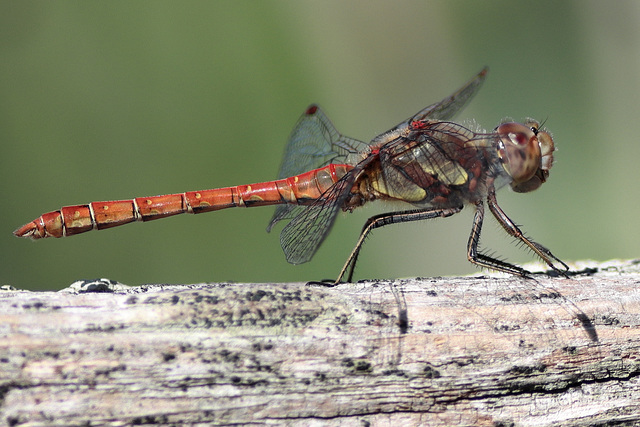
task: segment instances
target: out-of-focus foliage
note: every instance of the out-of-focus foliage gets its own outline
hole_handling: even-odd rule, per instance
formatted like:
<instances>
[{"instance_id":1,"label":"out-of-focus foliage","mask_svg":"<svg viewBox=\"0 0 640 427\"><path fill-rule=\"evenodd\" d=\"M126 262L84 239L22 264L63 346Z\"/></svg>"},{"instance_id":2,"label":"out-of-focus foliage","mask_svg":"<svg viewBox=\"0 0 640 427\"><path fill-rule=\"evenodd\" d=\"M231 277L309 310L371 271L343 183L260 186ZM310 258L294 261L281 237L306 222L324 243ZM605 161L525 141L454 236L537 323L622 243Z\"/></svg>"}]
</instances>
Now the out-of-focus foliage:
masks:
<instances>
[{"instance_id":1,"label":"out-of-focus foliage","mask_svg":"<svg viewBox=\"0 0 640 427\"><path fill-rule=\"evenodd\" d=\"M319 102L341 132L366 141L426 106L445 97L485 65L492 67L485 87L458 119L473 119L490 130L504 117L544 119L559 148L549 181L533 194L498 193L504 210L532 236L565 260L640 256L635 217L640 201L636 184L640 147L635 135L640 95L640 8L636 2L465 2L461 1L317 2L292 0L269 2L5 2L0 19L0 167L3 202L0 206L0 283L28 289L59 289L80 278L108 277L127 284L217 281L301 281L334 278L353 245L366 217L396 207L377 204L339 217L336 226L312 262L303 266L288 266L279 247L278 232L265 233L272 208L238 209L193 216L182 216L61 239L28 242L14 238L10 231L44 213L66 205L251 183L275 178L289 131L309 102ZM362 251L357 279L473 273L464 253L471 222L471 208L449 219L395 226L375 231ZM525 262L532 258L488 221L482 243L512 261Z\"/></svg>"}]
</instances>

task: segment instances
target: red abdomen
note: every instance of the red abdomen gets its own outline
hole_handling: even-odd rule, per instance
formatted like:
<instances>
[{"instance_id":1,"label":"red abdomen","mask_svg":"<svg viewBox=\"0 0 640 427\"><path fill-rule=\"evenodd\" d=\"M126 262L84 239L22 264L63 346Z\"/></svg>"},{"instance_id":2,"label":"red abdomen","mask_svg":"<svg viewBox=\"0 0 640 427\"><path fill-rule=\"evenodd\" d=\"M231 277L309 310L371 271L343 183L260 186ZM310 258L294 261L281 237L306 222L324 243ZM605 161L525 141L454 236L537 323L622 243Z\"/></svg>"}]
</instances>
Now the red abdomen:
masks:
<instances>
[{"instance_id":1,"label":"red abdomen","mask_svg":"<svg viewBox=\"0 0 640 427\"><path fill-rule=\"evenodd\" d=\"M93 202L85 205L67 206L59 210L46 213L16 230L14 234L19 237L29 237L33 239L68 236L85 232L94 229L105 229L136 221L145 221L162 218L182 213L200 213L234 207L249 207L282 204L308 204L317 199L353 167L349 165L333 164L295 176L279 180L239 186L148 197L141 197L128 200Z\"/></svg>"}]
</instances>

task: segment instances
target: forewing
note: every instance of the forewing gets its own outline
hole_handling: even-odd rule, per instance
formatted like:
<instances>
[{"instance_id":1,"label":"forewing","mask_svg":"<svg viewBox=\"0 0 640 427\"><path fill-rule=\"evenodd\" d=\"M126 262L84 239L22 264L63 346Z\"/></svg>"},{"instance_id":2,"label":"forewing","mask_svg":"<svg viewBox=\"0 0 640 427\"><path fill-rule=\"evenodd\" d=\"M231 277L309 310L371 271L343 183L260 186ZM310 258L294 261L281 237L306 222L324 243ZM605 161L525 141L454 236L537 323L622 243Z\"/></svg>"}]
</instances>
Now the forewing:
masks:
<instances>
[{"instance_id":1,"label":"forewing","mask_svg":"<svg viewBox=\"0 0 640 427\"><path fill-rule=\"evenodd\" d=\"M480 88L486 77L489 68L485 68L457 91L448 97L437 103L431 105L423 109L413 116L374 138L371 144L375 146L381 146L395 140L399 137L404 137L410 129L411 125L414 121L437 120L449 120L458 112L467 105Z\"/></svg>"},{"instance_id":2,"label":"forewing","mask_svg":"<svg viewBox=\"0 0 640 427\"><path fill-rule=\"evenodd\" d=\"M431 105L422 110L412 117L409 121L430 119L447 120L451 119L456 114L465 107L478 91L485 80L488 69L486 66L484 69L457 91L448 97L437 103Z\"/></svg>"},{"instance_id":3,"label":"forewing","mask_svg":"<svg viewBox=\"0 0 640 427\"><path fill-rule=\"evenodd\" d=\"M295 176L327 165L331 163L338 163L351 164L358 154L367 150L369 145L361 141L346 137L340 134L318 105L311 105L300 118L294 128L289 138L278 175L278 179ZM278 221L296 216L300 210L294 205L278 205L267 229L268 232Z\"/></svg>"}]
</instances>

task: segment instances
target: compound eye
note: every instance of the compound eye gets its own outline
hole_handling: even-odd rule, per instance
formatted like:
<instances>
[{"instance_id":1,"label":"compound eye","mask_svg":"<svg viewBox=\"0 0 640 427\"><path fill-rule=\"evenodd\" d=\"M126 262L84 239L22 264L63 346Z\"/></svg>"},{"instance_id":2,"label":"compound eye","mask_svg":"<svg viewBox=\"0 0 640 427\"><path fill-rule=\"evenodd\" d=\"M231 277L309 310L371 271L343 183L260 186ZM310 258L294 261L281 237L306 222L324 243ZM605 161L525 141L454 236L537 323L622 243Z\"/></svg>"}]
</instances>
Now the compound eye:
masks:
<instances>
[{"instance_id":1,"label":"compound eye","mask_svg":"<svg viewBox=\"0 0 640 427\"><path fill-rule=\"evenodd\" d=\"M535 133L530 127L517 123L503 123L496 130L502 142L498 147L498 154L503 164L504 168L513 180L512 185L514 189L533 178L541 165L541 152L539 143ZM527 192L532 186L526 184Z\"/></svg>"},{"instance_id":2,"label":"compound eye","mask_svg":"<svg viewBox=\"0 0 640 427\"><path fill-rule=\"evenodd\" d=\"M506 172L510 175L513 180L510 185L515 192L528 192L534 190L544 183L549 175L549 170L553 163L554 142L550 133L544 129L540 130L541 126L539 122L528 118L525 124L511 123L504 123L497 127L496 131L500 139L498 146L498 155Z\"/></svg>"},{"instance_id":3,"label":"compound eye","mask_svg":"<svg viewBox=\"0 0 640 427\"><path fill-rule=\"evenodd\" d=\"M511 132L507 135L513 144L521 146L524 146L528 144L530 139L530 136L523 132ZM535 137L535 132L534 135Z\"/></svg>"}]
</instances>

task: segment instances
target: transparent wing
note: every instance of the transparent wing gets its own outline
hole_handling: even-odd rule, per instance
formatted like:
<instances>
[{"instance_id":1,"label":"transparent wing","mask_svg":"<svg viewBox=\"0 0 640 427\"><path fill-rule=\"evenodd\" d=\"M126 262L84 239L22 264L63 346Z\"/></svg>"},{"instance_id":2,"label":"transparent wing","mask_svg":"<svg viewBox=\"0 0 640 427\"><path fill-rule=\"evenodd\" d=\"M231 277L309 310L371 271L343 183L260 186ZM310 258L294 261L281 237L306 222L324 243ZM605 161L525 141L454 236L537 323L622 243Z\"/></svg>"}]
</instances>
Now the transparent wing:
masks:
<instances>
[{"instance_id":1,"label":"transparent wing","mask_svg":"<svg viewBox=\"0 0 640 427\"><path fill-rule=\"evenodd\" d=\"M371 145L376 146L380 146L403 136L407 133L412 122L432 119L435 120L449 120L457 113L467 105L480 88L486 77L489 68L484 68L481 72L450 96L437 103L431 105L423 109L413 116L387 131L379 135L372 140Z\"/></svg>"},{"instance_id":2,"label":"transparent wing","mask_svg":"<svg viewBox=\"0 0 640 427\"><path fill-rule=\"evenodd\" d=\"M465 107L478 91L486 78L488 71L488 67L486 67L457 91L448 97L437 103L430 105L419 112L407 121L432 119L445 120L449 120L456 114Z\"/></svg>"},{"instance_id":3,"label":"transparent wing","mask_svg":"<svg viewBox=\"0 0 640 427\"><path fill-rule=\"evenodd\" d=\"M349 194L355 180L356 174L354 169L348 173L328 190L318 199L308 206L297 206L289 213L294 214L293 218L281 232L280 240L283 251L288 262L294 264L305 263L311 259L329 232L339 211Z\"/></svg>"},{"instance_id":4,"label":"transparent wing","mask_svg":"<svg viewBox=\"0 0 640 427\"><path fill-rule=\"evenodd\" d=\"M366 151L370 147L367 143L341 135L318 105L311 105L300 118L291 133L283 156L283 160L278 175L278 179L290 177L334 163L344 163L349 164L349 156Z\"/></svg>"},{"instance_id":5,"label":"transparent wing","mask_svg":"<svg viewBox=\"0 0 640 427\"><path fill-rule=\"evenodd\" d=\"M278 179L295 176L305 172L325 166L332 163L352 164L360 159L359 154L368 150L369 146L367 143L341 135L318 105L310 105L298 121L289 138L278 175ZM279 220L292 218L299 214L301 210L307 208L294 205L278 205L267 229L268 233Z\"/></svg>"},{"instance_id":6,"label":"transparent wing","mask_svg":"<svg viewBox=\"0 0 640 427\"><path fill-rule=\"evenodd\" d=\"M278 177L280 179L297 175L333 163L342 163L355 165L370 148L370 144L350 138L341 135L317 105L311 105L299 120L293 130L288 142ZM364 160L310 205L279 205L267 229L268 232L279 220L292 219L282 231L280 241L287 260L293 264L300 264L310 260L330 230L340 209L344 204L359 173L368 161ZM414 120L436 119L445 120L449 119L465 106L477 92L484 81L488 70L485 68L464 86L447 98L422 110L408 120L376 138L373 142L383 142L397 138L398 134ZM434 171L443 171L448 167L444 154L440 154L440 160L436 163L432 162L429 168ZM454 182L460 180L455 174L460 170L447 171L448 175ZM416 164L418 159L414 159L412 164ZM430 156L437 156L429 151Z\"/></svg>"}]
</instances>

